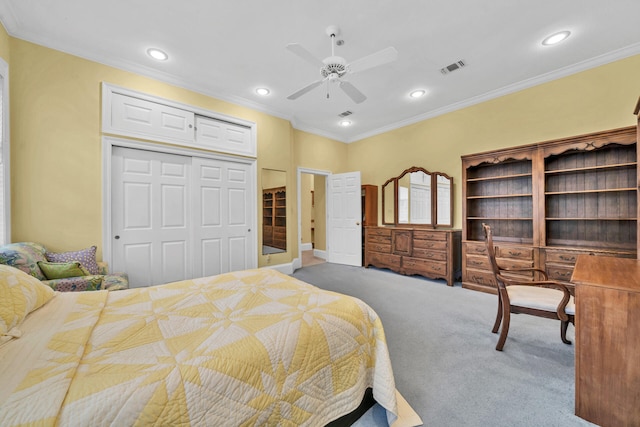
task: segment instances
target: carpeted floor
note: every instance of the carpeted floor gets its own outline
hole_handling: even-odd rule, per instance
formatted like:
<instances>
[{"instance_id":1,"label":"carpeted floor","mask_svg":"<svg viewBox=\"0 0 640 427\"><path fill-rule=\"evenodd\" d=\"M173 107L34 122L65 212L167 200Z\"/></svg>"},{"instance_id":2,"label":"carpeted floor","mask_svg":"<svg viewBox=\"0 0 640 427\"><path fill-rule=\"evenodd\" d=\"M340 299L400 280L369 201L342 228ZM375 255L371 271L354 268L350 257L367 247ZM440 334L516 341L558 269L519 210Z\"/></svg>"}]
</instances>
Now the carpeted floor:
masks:
<instances>
[{"instance_id":1,"label":"carpeted floor","mask_svg":"<svg viewBox=\"0 0 640 427\"><path fill-rule=\"evenodd\" d=\"M512 315L510 331L503 352L495 351L498 336L491 333L497 306L496 296L464 289L458 284L449 288L443 280L431 280L419 277L407 277L389 271L324 263L296 270L293 276L322 288L358 297L367 303L378 313L384 326L398 390L423 420L425 426L592 426L574 414L574 347L561 343L559 322L525 315ZM367 419L363 418L360 426L377 425L375 414L369 413ZM573 340L574 328L569 326L568 339Z\"/></svg>"}]
</instances>

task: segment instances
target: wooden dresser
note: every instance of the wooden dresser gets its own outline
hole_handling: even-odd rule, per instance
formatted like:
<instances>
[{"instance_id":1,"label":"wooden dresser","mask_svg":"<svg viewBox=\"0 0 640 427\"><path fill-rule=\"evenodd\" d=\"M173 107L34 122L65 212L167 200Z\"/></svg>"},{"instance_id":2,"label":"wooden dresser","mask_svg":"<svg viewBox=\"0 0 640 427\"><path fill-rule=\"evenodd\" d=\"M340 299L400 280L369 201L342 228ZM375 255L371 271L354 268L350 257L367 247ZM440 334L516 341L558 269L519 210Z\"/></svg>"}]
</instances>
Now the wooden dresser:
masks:
<instances>
[{"instance_id":1,"label":"wooden dresser","mask_svg":"<svg viewBox=\"0 0 640 427\"><path fill-rule=\"evenodd\" d=\"M365 267L372 266L380 268L387 268L399 273L409 275L418 275L435 279L445 279L448 286L453 286L454 282L460 275L460 253L461 231L450 229L438 229L383 227L365 227Z\"/></svg>"},{"instance_id":2,"label":"wooden dresser","mask_svg":"<svg viewBox=\"0 0 640 427\"><path fill-rule=\"evenodd\" d=\"M640 426L640 416L640 333L640 260L579 255L571 278L575 286L576 317L575 380L575 414L602 427L615 426Z\"/></svg>"}]
</instances>

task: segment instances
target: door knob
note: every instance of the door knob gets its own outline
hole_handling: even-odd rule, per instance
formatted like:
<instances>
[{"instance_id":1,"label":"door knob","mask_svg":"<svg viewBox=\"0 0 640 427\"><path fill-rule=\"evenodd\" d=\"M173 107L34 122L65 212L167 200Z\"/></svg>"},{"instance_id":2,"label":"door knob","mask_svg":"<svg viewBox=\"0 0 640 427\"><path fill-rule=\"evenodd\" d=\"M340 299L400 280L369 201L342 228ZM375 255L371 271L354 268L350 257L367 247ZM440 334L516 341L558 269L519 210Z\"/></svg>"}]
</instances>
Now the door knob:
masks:
<instances>
[{"instance_id":1,"label":"door knob","mask_svg":"<svg viewBox=\"0 0 640 427\"><path fill-rule=\"evenodd\" d=\"M356 225L360 225L360 222L356 222Z\"/></svg>"},{"instance_id":2,"label":"door knob","mask_svg":"<svg viewBox=\"0 0 640 427\"><path fill-rule=\"evenodd\" d=\"M121 238L119 237L121 236L117 235L113 237L117 240Z\"/></svg>"}]
</instances>

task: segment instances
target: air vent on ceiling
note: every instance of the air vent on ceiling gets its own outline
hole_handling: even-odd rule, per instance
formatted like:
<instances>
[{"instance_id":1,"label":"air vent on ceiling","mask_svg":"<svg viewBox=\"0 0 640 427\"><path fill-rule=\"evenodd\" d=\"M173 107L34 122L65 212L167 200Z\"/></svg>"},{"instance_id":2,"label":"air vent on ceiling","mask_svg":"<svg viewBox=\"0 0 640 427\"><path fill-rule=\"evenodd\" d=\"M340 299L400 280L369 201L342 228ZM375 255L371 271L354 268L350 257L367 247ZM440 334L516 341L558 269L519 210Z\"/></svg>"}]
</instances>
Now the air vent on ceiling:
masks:
<instances>
[{"instance_id":1,"label":"air vent on ceiling","mask_svg":"<svg viewBox=\"0 0 640 427\"><path fill-rule=\"evenodd\" d=\"M338 116L343 118L348 116L354 113L351 113L353 112L346 110L348 111L345 111L339 114Z\"/></svg>"},{"instance_id":2,"label":"air vent on ceiling","mask_svg":"<svg viewBox=\"0 0 640 427\"><path fill-rule=\"evenodd\" d=\"M466 65L465 61L461 59L445 67L440 70L442 74L447 74L454 71L466 66Z\"/></svg>"}]
</instances>

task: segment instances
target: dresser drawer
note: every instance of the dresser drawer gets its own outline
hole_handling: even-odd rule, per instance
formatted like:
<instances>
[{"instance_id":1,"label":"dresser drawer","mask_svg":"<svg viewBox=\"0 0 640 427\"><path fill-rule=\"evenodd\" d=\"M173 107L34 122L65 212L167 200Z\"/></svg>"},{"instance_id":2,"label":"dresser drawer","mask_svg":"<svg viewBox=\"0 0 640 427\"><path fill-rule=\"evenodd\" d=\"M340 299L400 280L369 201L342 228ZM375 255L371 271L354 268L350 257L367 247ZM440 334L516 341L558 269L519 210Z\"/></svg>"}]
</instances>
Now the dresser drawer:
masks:
<instances>
[{"instance_id":1,"label":"dresser drawer","mask_svg":"<svg viewBox=\"0 0 640 427\"><path fill-rule=\"evenodd\" d=\"M495 288L496 286L495 279L492 273L490 272L473 269L468 268L466 272L466 277L463 279L466 281L485 286Z\"/></svg>"},{"instance_id":2,"label":"dresser drawer","mask_svg":"<svg viewBox=\"0 0 640 427\"><path fill-rule=\"evenodd\" d=\"M465 250L466 254L484 255L486 258L487 254L486 247L484 243L477 243L467 242L463 245L465 245Z\"/></svg>"},{"instance_id":3,"label":"dresser drawer","mask_svg":"<svg viewBox=\"0 0 640 427\"><path fill-rule=\"evenodd\" d=\"M414 230L413 233L415 239L432 240L446 240L446 233L442 232L438 232L422 230Z\"/></svg>"},{"instance_id":4,"label":"dresser drawer","mask_svg":"<svg viewBox=\"0 0 640 427\"><path fill-rule=\"evenodd\" d=\"M371 265L382 268L390 268L395 270L399 269L401 265L401 261L402 257L397 255L380 253L376 252L371 252L366 255L367 262Z\"/></svg>"},{"instance_id":5,"label":"dresser drawer","mask_svg":"<svg viewBox=\"0 0 640 427\"><path fill-rule=\"evenodd\" d=\"M437 251L419 248L414 248L412 253L412 257L416 258L436 260L443 261L447 261L447 253L442 251Z\"/></svg>"},{"instance_id":6,"label":"dresser drawer","mask_svg":"<svg viewBox=\"0 0 640 427\"><path fill-rule=\"evenodd\" d=\"M440 275L445 275L447 272L447 266L446 262L433 261L427 260L411 257L403 257L402 264L403 269L407 272L410 272L420 274L421 272Z\"/></svg>"},{"instance_id":7,"label":"dresser drawer","mask_svg":"<svg viewBox=\"0 0 640 427\"><path fill-rule=\"evenodd\" d=\"M476 268L484 270L491 271L491 266L487 256L477 255L467 255L466 260L466 264L467 268Z\"/></svg>"},{"instance_id":8,"label":"dresser drawer","mask_svg":"<svg viewBox=\"0 0 640 427\"><path fill-rule=\"evenodd\" d=\"M546 263L554 263L574 265L577 259L578 255L589 252L571 252L563 251L545 250L546 259Z\"/></svg>"},{"instance_id":9,"label":"dresser drawer","mask_svg":"<svg viewBox=\"0 0 640 427\"><path fill-rule=\"evenodd\" d=\"M369 236L385 236L390 237L391 235L391 229L381 228L365 228L366 235Z\"/></svg>"},{"instance_id":10,"label":"dresser drawer","mask_svg":"<svg viewBox=\"0 0 640 427\"><path fill-rule=\"evenodd\" d=\"M367 242L366 247L366 251L374 252L378 252L388 254L392 253L391 252L391 247L390 243L386 244L378 243L371 243Z\"/></svg>"},{"instance_id":11,"label":"dresser drawer","mask_svg":"<svg viewBox=\"0 0 640 427\"><path fill-rule=\"evenodd\" d=\"M377 243L390 244L391 242L391 236L377 235L368 235L366 239L367 244L368 243Z\"/></svg>"},{"instance_id":12,"label":"dresser drawer","mask_svg":"<svg viewBox=\"0 0 640 427\"><path fill-rule=\"evenodd\" d=\"M534 260L534 249L531 247L509 246L501 246L496 246L496 257L505 258L519 259Z\"/></svg>"},{"instance_id":13,"label":"dresser drawer","mask_svg":"<svg viewBox=\"0 0 640 427\"><path fill-rule=\"evenodd\" d=\"M546 271L549 279L551 280L555 280L569 282L573 273L573 266L555 265L547 265Z\"/></svg>"},{"instance_id":14,"label":"dresser drawer","mask_svg":"<svg viewBox=\"0 0 640 427\"><path fill-rule=\"evenodd\" d=\"M424 240L416 239L414 233L414 240L413 242L414 248L430 249L437 250L445 251L447 248L447 241Z\"/></svg>"}]
</instances>

